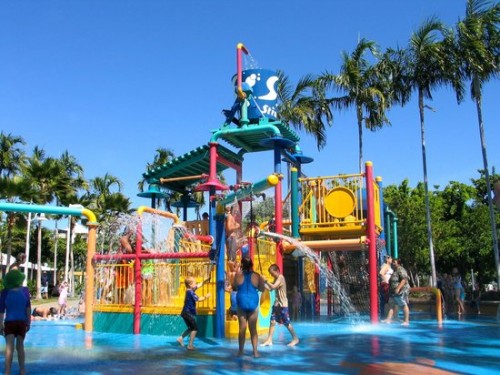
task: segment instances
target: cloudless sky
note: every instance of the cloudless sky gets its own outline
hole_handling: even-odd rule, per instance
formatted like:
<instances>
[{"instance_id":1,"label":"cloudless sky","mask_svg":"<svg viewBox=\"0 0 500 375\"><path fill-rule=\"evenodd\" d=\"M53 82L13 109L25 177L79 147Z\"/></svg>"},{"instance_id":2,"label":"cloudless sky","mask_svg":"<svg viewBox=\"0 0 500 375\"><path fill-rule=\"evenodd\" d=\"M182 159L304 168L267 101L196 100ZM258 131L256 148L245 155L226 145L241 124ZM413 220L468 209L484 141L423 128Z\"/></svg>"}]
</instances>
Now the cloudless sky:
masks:
<instances>
[{"instance_id":1,"label":"cloudless sky","mask_svg":"<svg viewBox=\"0 0 500 375\"><path fill-rule=\"evenodd\" d=\"M339 72L341 51L353 51L360 37L376 41L382 49L406 45L410 36L426 18L434 15L450 26L465 15L465 0L256 0L252 1L212 0L155 1L151 0L52 0L2 0L0 4L0 130L21 136L27 141L28 154L37 145L45 149L48 156L59 157L66 149L80 162L88 179L110 173L125 182L124 194L131 198L134 206L150 204L149 200L137 197L137 185L148 162L152 162L157 148L166 147L180 155L207 143L213 130L219 128L224 120L222 109L230 108L235 99L230 77L236 73L236 44L243 42L260 68L283 70L294 83L307 73ZM459 107L450 88L435 92L433 102L426 102L437 111L426 111L426 134L429 186L438 185L442 188L451 180L469 183L483 166L476 109L469 95ZM364 131L364 159L373 161L375 174L382 177L384 185L397 184L408 178L412 187L423 179L418 109L415 99L404 108L395 107L388 113L392 126L373 133ZM302 133L300 145L304 153L316 160L304 167L304 173L310 176L358 172L357 126L353 110L335 114L334 124L328 131L327 146L319 152L312 137ZM500 83L492 81L484 86L483 112L490 166L500 167L500 101ZM261 180L274 169L270 152L245 156L244 181Z\"/></svg>"}]
</instances>

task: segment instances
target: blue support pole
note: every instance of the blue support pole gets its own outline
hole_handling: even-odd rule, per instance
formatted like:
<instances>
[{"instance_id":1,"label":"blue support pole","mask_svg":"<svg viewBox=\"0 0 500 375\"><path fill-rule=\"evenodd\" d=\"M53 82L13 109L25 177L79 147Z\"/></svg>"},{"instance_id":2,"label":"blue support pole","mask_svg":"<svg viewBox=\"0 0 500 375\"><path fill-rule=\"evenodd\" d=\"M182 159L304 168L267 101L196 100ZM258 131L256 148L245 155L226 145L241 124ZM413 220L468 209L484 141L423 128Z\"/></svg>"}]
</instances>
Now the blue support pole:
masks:
<instances>
[{"instance_id":1,"label":"blue support pole","mask_svg":"<svg viewBox=\"0 0 500 375\"><path fill-rule=\"evenodd\" d=\"M217 338L225 338L225 262L225 216L223 212L223 205L222 208L217 207L215 218L215 225L216 229L215 244L216 248L215 252L216 272L216 311L214 325L214 336Z\"/></svg>"},{"instance_id":2,"label":"blue support pole","mask_svg":"<svg viewBox=\"0 0 500 375\"><path fill-rule=\"evenodd\" d=\"M385 259L384 258L387 253L387 246L385 245L386 241L386 234L385 227L386 229L384 210L384 204L383 187L382 178L377 176L376 181L376 182L378 186L379 194L379 201L380 207L379 209L381 226L383 230L381 232L379 237L384 243L384 245L379 254L379 264L383 264Z\"/></svg>"}]
</instances>

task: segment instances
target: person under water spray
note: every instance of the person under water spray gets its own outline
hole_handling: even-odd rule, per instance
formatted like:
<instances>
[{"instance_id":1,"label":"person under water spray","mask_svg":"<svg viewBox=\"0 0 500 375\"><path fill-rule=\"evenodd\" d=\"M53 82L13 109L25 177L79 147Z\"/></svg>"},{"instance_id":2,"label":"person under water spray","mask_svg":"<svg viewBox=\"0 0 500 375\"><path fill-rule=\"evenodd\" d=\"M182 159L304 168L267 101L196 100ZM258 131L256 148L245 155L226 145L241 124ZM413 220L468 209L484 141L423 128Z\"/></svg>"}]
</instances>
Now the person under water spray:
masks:
<instances>
[{"instance_id":1,"label":"person under water spray","mask_svg":"<svg viewBox=\"0 0 500 375\"><path fill-rule=\"evenodd\" d=\"M225 207L226 218L225 220L226 242L227 259L230 261L234 261L236 260L238 244L237 237L237 231L240 227L240 225L233 214L233 207L229 205Z\"/></svg>"},{"instance_id":2,"label":"person under water spray","mask_svg":"<svg viewBox=\"0 0 500 375\"><path fill-rule=\"evenodd\" d=\"M266 288L270 290L276 290L276 299L273 306L269 330L268 337L260 346L273 346L273 335L276 323L283 324L288 330L292 336L292 341L286 346L294 346L298 344L299 340L290 322L288 307L288 303L286 281L284 277L281 273L278 265L274 264L269 267L269 273L274 277L274 281L272 283L266 280L265 283Z\"/></svg>"}]
</instances>

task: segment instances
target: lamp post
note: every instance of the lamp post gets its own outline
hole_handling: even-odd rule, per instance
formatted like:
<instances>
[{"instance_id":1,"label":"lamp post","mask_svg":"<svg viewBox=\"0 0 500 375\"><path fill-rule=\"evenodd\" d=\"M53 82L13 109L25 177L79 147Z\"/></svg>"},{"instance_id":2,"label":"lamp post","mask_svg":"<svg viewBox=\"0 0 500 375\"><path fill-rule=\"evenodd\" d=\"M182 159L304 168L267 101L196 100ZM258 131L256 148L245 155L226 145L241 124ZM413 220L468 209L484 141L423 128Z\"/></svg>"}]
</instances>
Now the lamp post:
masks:
<instances>
[{"instance_id":1,"label":"lamp post","mask_svg":"<svg viewBox=\"0 0 500 375\"><path fill-rule=\"evenodd\" d=\"M74 280L72 276L70 281L68 276L69 272L69 265L70 253L72 250L73 237L72 228L72 216L68 216L68 223L67 234L65 266L64 281L69 282L69 289L70 293L73 293ZM79 204L70 204L68 207L73 208L83 209L84 207ZM73 263L71 267L74 267ZM73 271L72 274L73 276Z\"/></svg>"},{"instance_id":2,"label":"lamp post","mask_svg":"<svg viewBox=\"0 0 500 375\"><path fill-rule=\"evenodd\" d=\"M37 252L37 286L36 299L42 299L41 292L41 280L42 266L41 262L42 228L42 222L47 220L44 213L40 213L36 218L35 221L37 222L38 226Z\"/></svg>"},{"instance_id":3,"label":"lamp post","mask_svg":"<svg viewBox=\"0 0 500 375\"><path fill-rule=\"evenodd\" d=\"M58 237L59 239L58 230L58 220L56 220L56 222L54 232L54 239L55 243L54 254L53 278L53 282L54 286L56 285L57 281L57 262L58 242Z\"/></svg>"},{"instance_id":4,"label":"lamp post","mask_svg":"<svg viewBox=\"0 0 500 375\"><path fill-rule=\"evenodd\" d=\"M64 281L68 282L68 275L69 261L69 257L71 238L71 226L72 216L68 215L68 226L66 232L66 247L65 262L64 277Z\"/></svg>"},{"instance_id":5,"label":"lamp post","mask_svg":"<svg viewBox=\"0 0 500 375\"><path fill-rule=\"evenodd\" d=\"M27 284L29 276L29 268L28 268L30 252L30 235L32 216L30 211L28 214L27 220L27 224L26 239L25 248L26 260L24 266L24 272L26 276L23 282L23 286L27 286Z\"/></svg>"}]
</instances>

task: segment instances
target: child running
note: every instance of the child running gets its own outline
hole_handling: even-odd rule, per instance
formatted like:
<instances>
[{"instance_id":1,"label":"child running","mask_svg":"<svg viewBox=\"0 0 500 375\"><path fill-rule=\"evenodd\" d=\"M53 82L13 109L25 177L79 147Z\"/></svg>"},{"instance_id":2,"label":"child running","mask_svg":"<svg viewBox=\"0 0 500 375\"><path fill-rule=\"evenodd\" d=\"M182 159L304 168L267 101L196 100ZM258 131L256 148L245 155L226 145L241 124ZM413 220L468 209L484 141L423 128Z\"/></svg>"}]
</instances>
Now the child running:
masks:
<instances>
[{"instance_id":1,"label":"child running","mask_svg":"<svg viewBox=\"0 0 500 375\"><path fill-rule=\"evenodd\" d=\"M190 335L189 343L187 347L188 350L196 350L193 344L198 330L196 318L196 302L203 301L210 297L210 293L200 297L196 295L196 290L201 287L210 280L210 277L198 284L197 284L195 278L190 276L185 278L186 292L183 309L181 313L181 316L186 324L187 328L177 340L177 341L183 348L184 346L183 340L186 336Z\"/></svg>"}]
</instances>

